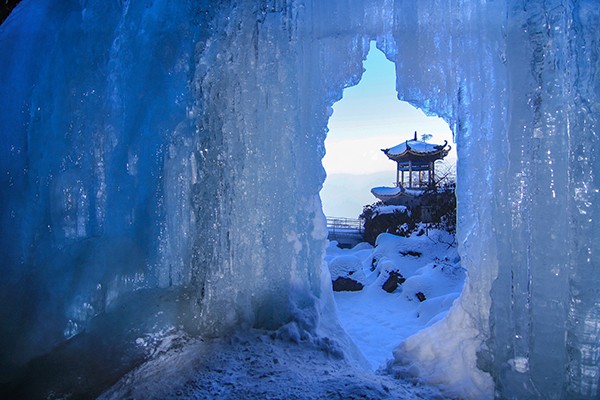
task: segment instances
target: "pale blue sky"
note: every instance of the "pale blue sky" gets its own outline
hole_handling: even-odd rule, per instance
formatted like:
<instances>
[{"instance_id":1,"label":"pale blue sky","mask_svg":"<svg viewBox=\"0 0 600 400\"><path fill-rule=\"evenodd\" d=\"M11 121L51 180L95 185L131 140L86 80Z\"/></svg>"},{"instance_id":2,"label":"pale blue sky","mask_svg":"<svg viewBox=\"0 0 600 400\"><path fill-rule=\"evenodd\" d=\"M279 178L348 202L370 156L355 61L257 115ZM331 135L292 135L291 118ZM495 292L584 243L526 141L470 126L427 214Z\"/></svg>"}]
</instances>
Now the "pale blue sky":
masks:
<instances>
[{"instance_id":1,"label":"pale blue sky","mask_svg":"<svg viewBox=\"0 0 600 400\"><path fill-rule=\"evenodd\" d=\"M395 88L395 67L372 42L369 54L363 65L366 71L358 85L344 90L343 98L333 106L334 111L329 121L329 131L325 144L327 153L322 162L328 175L321 193L324 211L327 216L357 217L362 211L362 207L377 200L370 192L370 188L376 186L391 186L395 179L395 165L379 149L391 147L413 137L416 130L420 139L421 134L433 134L430 142L442 144L446 140L452 145L453 149L447 160L452 163L457 159L451 132L446 122L439 118L426 116L423 112L406 103L398 100Z\"/></svg>"}]
</instances>

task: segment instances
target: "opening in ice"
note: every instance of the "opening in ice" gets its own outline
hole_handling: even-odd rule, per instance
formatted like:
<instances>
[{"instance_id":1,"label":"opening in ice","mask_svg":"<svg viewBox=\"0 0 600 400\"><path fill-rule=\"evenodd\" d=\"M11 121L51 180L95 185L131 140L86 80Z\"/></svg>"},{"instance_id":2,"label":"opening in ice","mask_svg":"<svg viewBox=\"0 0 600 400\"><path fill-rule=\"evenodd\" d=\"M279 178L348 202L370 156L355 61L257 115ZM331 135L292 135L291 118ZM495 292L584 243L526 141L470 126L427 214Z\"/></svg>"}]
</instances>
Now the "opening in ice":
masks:
<instances>
[{"instance_id":1,"label":"opening in ice","mask_svg":"<svg viewBox=\"0 0 600 400\"><path fill-rule=\"evenodd\" d=\"M358 85L345 89L343 98L332 106L334 111L328 122L328 134L325 142L326 154L322 161L327 174L321 193L324 213L330 217L340 217L355 218L362 212L362 207L377 200L370 192L371 188L378 185L390 185L395 178L394 166L380 150L385 147L390 147L412 137L416 130L418 138L431 143L442 143L446 141L454 147L452 132L446 122L441 118L425 115L422 111L403 101L398 101L396 88L396 77L394 63L388 60L372 40L368 55L363 65L365 71ZM439 163L439 176L454 175L456 163L456 152L453 147L444 161Z\"/></svg>"},{"instance_id":2,"label":"opening in ice","mask_svg":"<svg viewBox=\"0 0 600 400\"><path fill-rule=\"evenodd\" d=\"M328 125L329 130L323 163L328 175L321 193L324 211L328 218L330 244L327 250L326 258L330 271L340 322L374 369L384 366L396 347L408 337L442 319L460 293L465 275L458 256L454 237L456 209L454 190L456 153L453 147L452 134L447 124L440 118L430 117L408 103L397 101L395 67L372 42L364 65L365 71L359 84L345 90L343 99L336 104ZM399 144L413 146L414 159L408 169L388 158L382 150ZM372 189L383 186L403 191L398 198L382 198Z\"/></svg>"}]
</instances>

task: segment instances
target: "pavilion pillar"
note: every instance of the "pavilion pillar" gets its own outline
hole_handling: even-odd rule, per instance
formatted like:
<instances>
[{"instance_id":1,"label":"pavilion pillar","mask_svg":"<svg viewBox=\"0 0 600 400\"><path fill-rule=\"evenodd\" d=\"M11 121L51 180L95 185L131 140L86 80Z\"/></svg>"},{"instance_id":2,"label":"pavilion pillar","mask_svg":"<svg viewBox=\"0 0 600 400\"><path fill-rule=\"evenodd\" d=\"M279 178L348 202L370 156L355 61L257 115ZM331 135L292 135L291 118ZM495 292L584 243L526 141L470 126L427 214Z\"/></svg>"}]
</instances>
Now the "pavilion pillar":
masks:
<instances>
[{"instance_id":1,"label":"pavilion pillar","mask_svg":"<svg viewBox=\"0 0 600 400\"><path fill-rule=\"evenodd\" d=\"M399 175L400 171L400 164L401 163L397 162L396 180L396 187L399 187L400 185Z\"/></svg>"},{"instance_id":2,"label":"pavilion pillar","mask_svg":"<svg viewBox=\"0 0 600 400\"><path fill-rule=\"evenodd\" d=\"M412 160L409 160L409 188L411 188L413 187L412 182Z\"/></svg>"}]
</instances>

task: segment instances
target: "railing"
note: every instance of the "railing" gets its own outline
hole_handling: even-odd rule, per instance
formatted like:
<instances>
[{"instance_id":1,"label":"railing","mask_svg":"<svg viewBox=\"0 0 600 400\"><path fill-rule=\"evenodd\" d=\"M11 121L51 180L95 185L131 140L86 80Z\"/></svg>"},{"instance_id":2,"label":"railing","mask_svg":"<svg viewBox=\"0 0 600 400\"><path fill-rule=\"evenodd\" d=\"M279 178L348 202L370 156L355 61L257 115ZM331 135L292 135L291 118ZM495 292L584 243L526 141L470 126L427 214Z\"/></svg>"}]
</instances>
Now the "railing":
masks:
<instances>
[{"instance_id":1,"label":"railing","mask_svg":"<svg viewBox=\"0 0 600 400\"><path fill-rule=\"evenodd\" d=\"M335 232L336 230L345 231L352 230L357 231L362 234L363 230L363 224L362 220L358 219L349 218L341 217L327 217L327 227L330 232Z\"/></svg>"}]
</instances>

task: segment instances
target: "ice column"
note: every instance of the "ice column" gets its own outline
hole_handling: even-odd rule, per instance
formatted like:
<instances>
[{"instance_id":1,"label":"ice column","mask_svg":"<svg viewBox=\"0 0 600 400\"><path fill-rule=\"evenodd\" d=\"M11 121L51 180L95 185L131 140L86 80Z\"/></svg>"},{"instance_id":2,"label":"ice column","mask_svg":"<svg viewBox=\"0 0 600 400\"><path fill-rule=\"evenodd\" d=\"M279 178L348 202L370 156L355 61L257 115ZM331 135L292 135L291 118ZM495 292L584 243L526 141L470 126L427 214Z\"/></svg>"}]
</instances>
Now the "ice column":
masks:
<instances>
[{"instance_id":1,"label":"ice column","mask_svg":"<svg viewBox=\"0 0 600 400\"><path fill-rule=\"evenodd\" d=\"M2 253L0 292L0 367L8 369L46 351L85 328L89 320L133 290L164 288L185 292L186 304L180 303L172 320L204 335L218 335L240 326L277 327L292 321L314 334L319 317L322 255L326 233L318 193L325 175L321 163L327 120L345 85L358 82L369 41L360 34L365 11L359 2L350 11L345 3L223 1L62 3L23 2L1 28L0 89L1 172L0 245Z\"/></svg>"},{"instance_id":2,"label":"ice column","mask_svg":"<svg viewBox=\"0 0 600 400\"><path fill-rule=\"evenodd\" d=\"M454 314L455 323L446 320L447 327L477 328L471 339L484 343L478 354L477 366L493 375L497 395L503 398L594 398L598 396L599 368L598 274L594 267L598 263L597 182L598 83L594 77L598 72L598 9L593 2L530 2L482 3L433 1L426 3L399 2L396 32L399 95L449 119L457 137L459 157L458 200L460 251L469 273L469 284ZM419 344L417 338L399 351L399 364L420 358L418 347L427 348L427 334ZM473 398L478 393L469 393L468 377L461 374L449 386ZM431 381L450 382L442 370L438 376L429 375ZM451 353L439 348L438 364ZM434 364L414 362L423 371Z\"/></svg>"}]
</instances>

